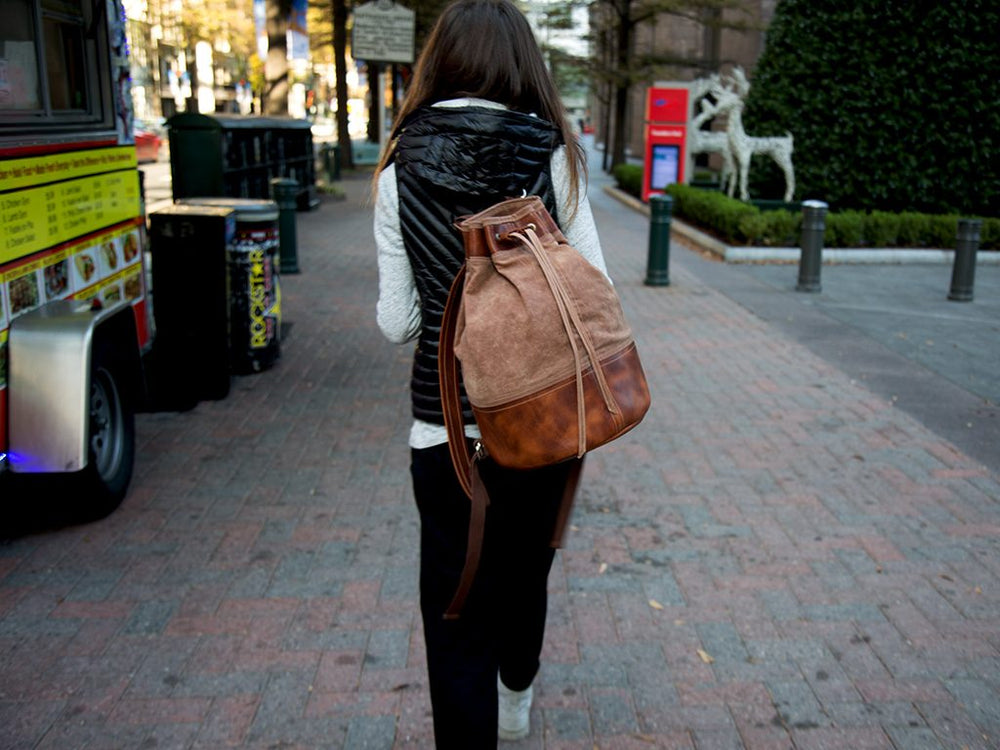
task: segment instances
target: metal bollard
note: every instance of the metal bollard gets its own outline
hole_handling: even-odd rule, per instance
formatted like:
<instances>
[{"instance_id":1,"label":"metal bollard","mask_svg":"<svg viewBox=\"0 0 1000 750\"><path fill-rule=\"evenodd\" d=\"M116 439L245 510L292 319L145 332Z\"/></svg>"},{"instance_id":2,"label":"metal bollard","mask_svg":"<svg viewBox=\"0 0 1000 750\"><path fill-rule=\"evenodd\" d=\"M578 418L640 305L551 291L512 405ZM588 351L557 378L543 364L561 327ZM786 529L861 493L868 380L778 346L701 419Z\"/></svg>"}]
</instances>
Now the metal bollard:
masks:
<instances>
[{"instance_id":1,"label":"metal bollard","mask_svg":"<svg viewBox=\"0 0 1000 750\"><path fill-rule=\"evenodd\" d=\"M802 203L803 219L800 244L801 250L798 280L796 290L803 292L821 292L821 287L820 279L822 262L823 238L825 229L825 217L828 207L825 202L816 200L809 200Z\"/></svg>"},{"instance_id":2,"label":"metal bollard","mask_svg":"<svg viewBox=\"0 0 1000 750\"><path fill-rule=\"evenodd\" d=\"M982 221L978 219L959 219L957 228L956 247L951 284L948 299L955 301L973 301L973 296L975 269Z\"/></svg>"},{"instance_id":3,"label":"metal bollard","mask_svg":"<svg viewBox=\"0 0 1000 750\"><path fill-rule=\"evenodd\" d=\"M320 153L321 161L326 180L329 183L340 180L340 160L339 145L330 143L323 143L320 147Z\"/></svg>"},{"instance_id":4,"label":"metal bollard","mask_svg":"<svg viewBox=\"0 0 1000 750\"><path fill-rule=\"evenodd\" d=\"M330 180L331 165L330 162L330 147L328 143L321 143L318 150L323 173L328 182Z\"/></svg>"},{"instance_id":5,"label":"metal bollard","mask_svg":"<svg viewBox=\"0 0 1000 750\"><path fill-rule=\"evenodd\" d=\"M279 211L279 235L280 273L298 273L296 225L296 218L298 181L287 178L273 178L270 183L272 198L278 205Z\"/></svg>"},{"instance_id":6,"label":"metal bollard","mask_svg":"<svg viewBox=\"0 0 1000 750\"><path fill-rule=\"evenodd\" d=\"M670 284L669 269L670 228L673 198L668 195L652 195L650 199L651 214L650 219L648 249L647 269L645 284L652 286L665 286Z\"/></svg>"},{"instance_id":7,"label":"metal bollard","mask_svg":"<svg viewBox=\"0 0 1000 750\"><path fill-rule=\"evenodd\" d=\"M339 142L330 146L330 166L329 179L332 181L339 181L341 178L341 156Z\"/></svg>"}]
</instances>

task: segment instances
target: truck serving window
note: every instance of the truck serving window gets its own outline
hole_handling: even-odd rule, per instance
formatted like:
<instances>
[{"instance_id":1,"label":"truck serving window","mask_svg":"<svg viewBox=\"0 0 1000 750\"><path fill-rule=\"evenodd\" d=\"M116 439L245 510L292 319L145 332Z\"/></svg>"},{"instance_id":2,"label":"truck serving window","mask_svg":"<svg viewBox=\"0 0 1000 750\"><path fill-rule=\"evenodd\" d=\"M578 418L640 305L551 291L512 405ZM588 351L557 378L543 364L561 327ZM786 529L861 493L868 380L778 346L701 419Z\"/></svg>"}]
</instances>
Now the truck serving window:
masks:
<instances>
[{"instance_id":1,"label":"truck serving window","mask_svg":"<svg viewBox=\"0 0 1000 750\"><path fill-rule=\"evenodd\" d=\"M110 113L106 111L108 96L97 83L102 79L100 65L106 65L107 33L103 0L0 0L0 98L0 127L32 125L42 128L93 124L110 120Z\"/></svg>"}]
</instances>

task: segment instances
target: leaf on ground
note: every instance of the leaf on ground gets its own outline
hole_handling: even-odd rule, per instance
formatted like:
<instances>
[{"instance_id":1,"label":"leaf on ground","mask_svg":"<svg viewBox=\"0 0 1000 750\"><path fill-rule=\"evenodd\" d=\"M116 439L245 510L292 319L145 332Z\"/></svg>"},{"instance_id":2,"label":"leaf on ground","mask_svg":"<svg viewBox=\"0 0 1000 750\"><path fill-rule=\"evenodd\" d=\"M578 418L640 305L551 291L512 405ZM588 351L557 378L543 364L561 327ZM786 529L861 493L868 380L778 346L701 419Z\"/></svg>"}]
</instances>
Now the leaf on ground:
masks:
<instances>
[{"instance_id":1,"label":"leaf on ground","mask_svg":"<svg viewBox=\"0 0 1000 750\"><path fill-rule=\"evenodd\" d=\"M602 562L599 567L599 572L600 574L604 574L607 570L608 566L606 562Z\"/></svg>"},{"instance_id":2,"label":"leaf on ground","mask_svg":"<svg viewBox=\"0 0 1000 750\"><path fill-rule=\"evenodd\" d=\"M714 658L703 649L697 649L698 656L703 662L707 664L711 664L714 662Z\"/></svg>"},{"instance_id":3,"label":"leaf on ground","mask_svg":"<svg viewBox=\"0 0 1000 750\"><path fill-rule=\"evenodd\" d=\"M654 599L650 599L648 603L651 608L658 610L662 610L664 609L663 605Z\"/></svg>"}]
</instances>

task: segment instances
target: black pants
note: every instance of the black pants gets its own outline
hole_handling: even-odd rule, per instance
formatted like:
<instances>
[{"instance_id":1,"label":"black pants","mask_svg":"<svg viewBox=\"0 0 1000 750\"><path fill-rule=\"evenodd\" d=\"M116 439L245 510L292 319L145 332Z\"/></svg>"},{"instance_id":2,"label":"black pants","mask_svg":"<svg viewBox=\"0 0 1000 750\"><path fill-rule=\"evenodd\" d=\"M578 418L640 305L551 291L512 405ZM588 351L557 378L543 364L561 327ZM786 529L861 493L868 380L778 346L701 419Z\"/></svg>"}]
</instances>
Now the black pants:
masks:
<instances>
[{"instance_id":1,"label":"black pants","mask_svg":"<svg viewBox=\"0 0 1000 750\"><path fill-rule=\"evenodd\" d=\"M527 471L506 470L487 459L479 467L490 496L481 562L473 585L459 619L446 621L442 617L456 589L464 563L471 503L458 484L446 444L411 452L414 493L421 519L420 592L436 744L438 750L496 748L497 738L497 674L513 691L528 688L538 671L547 609L547 578L553 559L552 532L571 463Z\"/></svg>"}]
</instances>

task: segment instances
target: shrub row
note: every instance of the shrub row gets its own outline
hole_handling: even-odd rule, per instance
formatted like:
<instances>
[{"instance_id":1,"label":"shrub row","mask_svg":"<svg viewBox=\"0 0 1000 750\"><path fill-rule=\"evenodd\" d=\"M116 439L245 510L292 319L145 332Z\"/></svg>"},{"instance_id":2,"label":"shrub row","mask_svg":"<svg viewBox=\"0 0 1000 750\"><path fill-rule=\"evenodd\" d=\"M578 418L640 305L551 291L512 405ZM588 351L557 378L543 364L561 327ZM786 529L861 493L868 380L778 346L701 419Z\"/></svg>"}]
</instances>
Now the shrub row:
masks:
<instances>
[{"instance_id":1,"label":"shrub row","mask_svg":"<svg viewBox=\"0 0 1000 750\"><path fill-rule=\"evenodd\" d=\"M964 0L960 2L887 2L880 0L817 3L812 0L783 0L775 4L762 54L756 62L744 112L744 127L755 136L783 135L788 129L794 133L794 172L801 195L819 197L841 210L943 213L961 212L995 217L1000 206L1000 159L996 158L1000 118L1000 43L1000 4L995 0ZM750 176L761 179L756 194L769 182L772 191L784 188L780 172L764 159Z\"/></svg>"},{"instance_id":2,"label":"shrub row","mask_svg":"<svg viewBox=\"0 0 1000 750\"><path fill-rule=\"evenodd\" d=\"M612 167L612 174L619 189L637 198L641 198L642 192L643 167L633 164L621 163Z\"/></svg>"},{"instance_id":3,"label":"shrub row","mask_svg":"<svg viewBox=\"0 0 1000 750\"><path fill-rule=\"evenodd\" d=\"M671 185L667 191L673 199L673 214L709 231L727 243L735 245L798 246L801 229L801 213L782 209L763 211L753 205L731 198L720 192L683 185ZM958 216L906 213L845 211L827 213L824 246L841 248L864 247L891 248L955 248ZM612 170L619 189L636 197L641 196L642 166L621 163ZM980 249L1000 249L1000 218L984 218L980 234Z\"/></svg>"}]
</instances>

